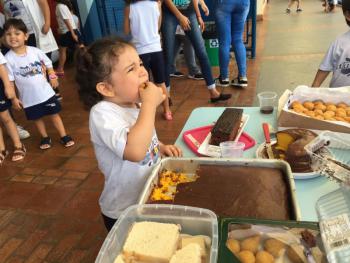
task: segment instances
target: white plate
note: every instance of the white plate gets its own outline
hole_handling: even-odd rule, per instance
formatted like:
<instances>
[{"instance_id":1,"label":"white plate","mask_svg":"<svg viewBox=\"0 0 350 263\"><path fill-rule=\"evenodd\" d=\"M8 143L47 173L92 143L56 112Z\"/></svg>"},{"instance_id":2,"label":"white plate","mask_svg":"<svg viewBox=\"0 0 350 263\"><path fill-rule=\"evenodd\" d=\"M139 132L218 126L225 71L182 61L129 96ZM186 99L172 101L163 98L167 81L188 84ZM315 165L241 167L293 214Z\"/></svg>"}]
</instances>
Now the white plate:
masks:
<instances>
[{"instance_id":1,"label":"white plate","mask_svg":"<svg viewBox=\"0 0 350 263\"><path fill-rule=\"evenodd\" d=\"M313 172L297 173L293 172L293 175L295 179L309 179L314 178L319 176L321 175L317 172ZM263 154L264 152L265 146L265 142L261 144L260 144L257 149L256 152L256 158L267 159L267 157ZM274 145L277 141L275 140L271 140L271 145ZM327 155L332 156L332 154L327 150L326 149Z\"/></svg>"},{"instance_id":2,"label":"white plate","mask_svg":"<svg viewBox=\"0 0 350 263\"><path fill-rule=\"evenodd\" d=\"M198 149L198 153L202 154L202 155L211 157L220 158L221 156L221 151L219 146L209 144L211 137L211 132L209 132L207 136ZM242 133L244 128L248 121L249 117L250 116L246 114L242 114L242 116L241 125L239 129L236 137L234 141L238 141L238 140Z\"/></svg>"}]
</instances>

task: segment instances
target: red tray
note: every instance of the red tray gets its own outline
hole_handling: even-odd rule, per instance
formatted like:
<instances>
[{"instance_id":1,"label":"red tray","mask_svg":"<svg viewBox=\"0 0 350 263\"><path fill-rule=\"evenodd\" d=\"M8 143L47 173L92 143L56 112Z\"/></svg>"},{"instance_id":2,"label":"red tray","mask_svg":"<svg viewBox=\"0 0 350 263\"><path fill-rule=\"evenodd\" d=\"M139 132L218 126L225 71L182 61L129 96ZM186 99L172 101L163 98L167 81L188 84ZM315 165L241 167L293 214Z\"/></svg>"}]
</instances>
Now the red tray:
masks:
<instances>
[{"instance_id":1,"label":"red tray","mask_svg":"<svg viewBox=\"0 0 350 263\"><path fill-rule=\"evenodd\" d=\"M208 125L206 126L205 126L189 130L183 133L183 139L187 146L198 156L203 156L197 151L199 147L205 139L211 130L213 126L214 125ZM243 131L238 141L243 142L245 143L245 147L244 150L246 150L254 146L256 143L254 139L251 136L244 132Z\"/></svg>"}]
</instances>

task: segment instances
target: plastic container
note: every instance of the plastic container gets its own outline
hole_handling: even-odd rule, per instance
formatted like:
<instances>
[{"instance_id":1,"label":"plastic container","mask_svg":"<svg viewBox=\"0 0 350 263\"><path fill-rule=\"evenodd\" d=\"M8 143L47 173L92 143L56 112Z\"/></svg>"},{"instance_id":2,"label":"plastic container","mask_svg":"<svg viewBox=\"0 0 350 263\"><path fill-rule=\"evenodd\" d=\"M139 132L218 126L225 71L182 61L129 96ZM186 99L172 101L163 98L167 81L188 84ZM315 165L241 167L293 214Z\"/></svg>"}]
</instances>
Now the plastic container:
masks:
<instances>
[{"instance_id":1,"label":"plastic container","mask_svg":"<svg viewBox=\"0 0 350 263\"><path fill-rule=\"evenodd\" d=\"M233 141L228 141L224 142L221 142L220 145L221 153L221 157L226 158L242 158L243 156L243 152L245 145L243 142Z\"/></svg>"},{"instance_id":2,"label":"plastic container","mask_svg":"<svg viewBox=\"0 0 350 263\"><path fill-rule=\"evenodd\" d=\"M320 223L321 234L324 246L327 254L327 258L330 263L335 263L350 262L350 228L349 224L350 212L350 192L348 188L343 187L339 189L321 197L316 204L316 209ZM327 233L332 233L331 238ZM330 231L331 227L334 230Z\"/></svg>"},{"instance_id":3,"label":"plastic container","mask_svg":"<svg viewBox=\"0 0 350 263\"><path fill-rule=\"evenodd\" d=\"M307 151L311 158L312 163L311 165L313 170L318 173L331 179L336 181L342 185L350 187L350 141L340 135L340 134L328 131L325 131L320 134L305 147L306 151Z\"/></svg>"},{"instance_id":4,"label":"plastic container","mask_svg":"<svg viewBox=\"0 0 350 263\"><path fill-rule=\"evenodd\" d=\"M259 100L260 110L261 113L266 114L270 114L273 112L275 104L276 104L277 93L273 92L262 92L257 95Z\"/></svg>"},{"instance_id":5,"label":"plastic container","mask_svg":"<svg viewBox=\"0 0 350 263\"><path fill-rule=\"evenodd\" d=\"M318 223L314 222L292 221L288 221L266 220L251 219L243 218L223 218L219 220L219 234L220 238L219 243L219 249L218 262L225 262L240 263L239 259L233 255L233 253L227 248L226 243L228 237L228 233L229 225L233 223L234 224L245 224L260 225L277 226L281 226L291 228L304 228L308 229L319 230Z\"/></svg>"},{"instance_id":6,"label":"plastic container","mask_svg":"<svg viewBox=\"0 0 350 263\"><path fill-rule=\"evenodd\" d=\"M181 233L193 235L206 235L211 238L210 261L207 262L213 263L217 263L218 247L218 230L217 217L212 211L205 209L185 206L169 205L155 205L133 205L126 209L121 215L107 236L102 246L95 262L98 263L113 263L118 254L121 252L123 245L127 237L129 229L134 222L145 221L152 221L166 223L181 224Z\"/></svg>"}]
</instances>

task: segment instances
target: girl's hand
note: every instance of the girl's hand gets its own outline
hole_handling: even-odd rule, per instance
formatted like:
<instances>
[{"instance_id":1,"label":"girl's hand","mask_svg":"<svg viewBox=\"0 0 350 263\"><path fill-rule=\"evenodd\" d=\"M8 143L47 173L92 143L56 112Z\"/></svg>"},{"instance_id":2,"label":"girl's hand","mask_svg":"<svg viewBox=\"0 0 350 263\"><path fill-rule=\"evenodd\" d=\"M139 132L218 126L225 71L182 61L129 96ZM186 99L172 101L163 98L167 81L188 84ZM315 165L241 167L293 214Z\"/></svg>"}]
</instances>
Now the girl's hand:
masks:
<instances>
[{"instance_id":1,"label":"girl's hand","mask_svg":"<svg viewBox=\"0 0 350 263\"><path fill-rule=\"evenodd\" d=\"M142 85L139 89L140 98L142 103L149 103L156 106L160 105L164 100L167 97L165 96L167 95L163 94L162 89L151 82L147 82L146 84Z\"/></svg>"},{"instance_id":2,"label":"girl's hand","mask_svg":"<svg viewBox=\"0 0 350 263\"><path fill-rule=\"evenodd\" d=\"M179 23L182 28L182 29L186 31L191 30L190 21L187 17L181 14L180 18L178 19L179 21Z\"/></svg>"},{"instance_id":3,"label":"girl's hand","mask_svg":"<svg viewBox=\"0 0 350 263\"><path fill-rule=\"evenodd\" d=\"M49 31L50 30L50 26L46 24L44 24L41 31L42 31L42 33L46 35Z\"/></svg>"},{"instance_id":4,"label":"girl's hand","mask_svg":"<svg viewBox=\"0 0 350 263\"><path fill-rule=\"evenodd\" d=\"M197 17L197 20L200 26L201 32L203 32L205 28L205 25L203 20L202 17Z\"/></svg>"},{"instance_id":5,"label":"girl's hand","mask_svg":"<svg viewBox=\"0 0 350 263\"><path fill-rule=\"evenodd\" d=\"M55 79L50 79L50 83L53 88L57 88L59 85L58 79L57 78Z\"/></svg>"},{"instance_id":6,"label":"girl's hand","mask_svg":"<svg viewBox=\"0 0 350 263\"><path fill-rule=\"evenodd\" d=\"M17 110L21 110L23 107L23 105L21 101L16 97L11 100L12 104L12 107Z\"/></svg>"},{"instance_id":7,"label":"girl's hand","mask_svg":"<svg viewBox=\"0 0 350 263\"><path fill-rule=\"evenodd\" d=\"M72 35L73 40L77 43L79 42L78 36L73 32Z\"/></svg>"},{"instance_id":8,"label":"girl's hand","mask_svg":"<svg viewBox=\"0 0 350 263\"><path fill-rule=\"evenodd\" d=\"M175 145L165 145L161 144L160 151L163 156L176 157L182 157L182 150L178 147Z\"/></svg>"}]
</instances>

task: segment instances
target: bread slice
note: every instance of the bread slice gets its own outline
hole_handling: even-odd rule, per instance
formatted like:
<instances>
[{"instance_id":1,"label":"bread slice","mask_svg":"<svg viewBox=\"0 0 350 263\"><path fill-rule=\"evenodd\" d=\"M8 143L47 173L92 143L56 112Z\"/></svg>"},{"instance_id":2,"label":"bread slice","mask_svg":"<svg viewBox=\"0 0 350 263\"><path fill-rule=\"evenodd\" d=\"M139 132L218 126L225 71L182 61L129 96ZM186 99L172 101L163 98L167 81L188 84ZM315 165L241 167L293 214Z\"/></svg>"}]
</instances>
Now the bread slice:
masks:
<instances>
[{"instance_id":1,"label":"bread slice","mask_svg":"<svg viewBox=\"0 0 350 263\"><path fill-rule=\"evenodd\" d=\"M170 261L170 263L201 263L201 246L195 243L192 243L185 246L185 247L177 251L176 252L172 257Z\"/></svg>"},{"instance_id":2,"label":"bread slice","mask_svg":"<svg viewBox=\"0 0 350 263\"><path fill-rule=\"evenodd\" d=\"M168 263L170 259L178 247L179 243L179 235L180 229L179 225L154 222L149 222L146 221L142 222L138 222L133 224L123 248L123 254L127 262L131 258L136 261L149 262Z\"/></svg>"},{"instance_id":3,"label":"bread slice","mask_svg":"<svg viewBox=\"0 0 350 263\"><path fill-rule=\"evenodd\" d=\"M201 248L201 256L204 257L206 256L206 249L205 240L203 236L186 236L181 238L181 248L183 248L190 244L194 243L199 245Z\"/></svg>"}]
</instances>

